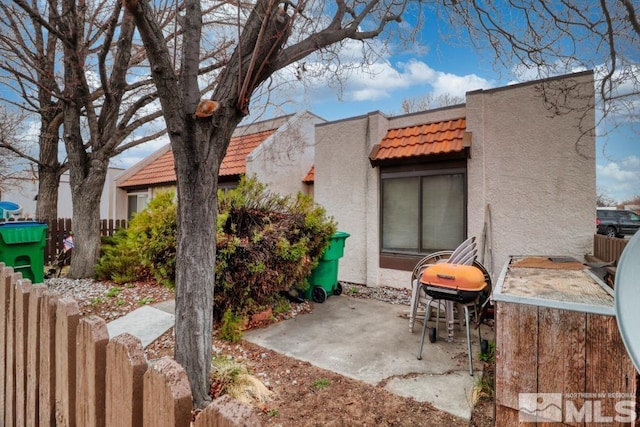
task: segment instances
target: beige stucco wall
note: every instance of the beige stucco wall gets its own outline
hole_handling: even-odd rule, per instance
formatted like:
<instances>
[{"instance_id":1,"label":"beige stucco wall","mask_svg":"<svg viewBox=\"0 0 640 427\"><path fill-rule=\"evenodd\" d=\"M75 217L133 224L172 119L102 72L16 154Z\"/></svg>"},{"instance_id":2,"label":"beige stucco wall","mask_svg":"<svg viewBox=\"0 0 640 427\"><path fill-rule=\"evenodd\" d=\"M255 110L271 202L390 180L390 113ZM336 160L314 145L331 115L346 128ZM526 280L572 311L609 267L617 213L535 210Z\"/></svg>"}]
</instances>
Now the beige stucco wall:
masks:
<instances>
[{"instance_id":1,"label":"beige stucco wall","mask_svg":"<svg viewBox=\"0 0 640 427\"><path fill-rule=\"evenodd\" d=\"M379 169L371 167L368 158L372 146L380 141L388 129L457 118L467 116L467 131L472 132L472 148L468 166L468 236L476 235L484 248L482 239L485 220L489 225L489 217L484 213L490 210L491 239L487 239L487 256L481 260L492 272L495 281L502 265L511 254L567 255L581 257L590 250L594 227L595 185L595 142L593 133L583 131L594 124L593 110L576 109L554 117L549 109L550 87L546 87L547 105L540 95L541 84L528 83L498 89L468 93L466 105L399 117L387 117L377 112L344 120L318 125L316 129L315 175L314 198L337 220L339 230L352 234L346 241L345 255L339 262L339 280L377 286L409 287L410 272L379 268ZM572 92L582 104L592 102L593 82L590 72L551 81L553 87L558 81L576 85Z\"/></svg>"},{"instance_id":2,"label":"beige stucco wall","mask_svg":"<svg viewBox=\"0 0 640 427\"><path fill-rule=\"evenodd\" d=\"M26 218L34 218L36 210L36 196L38 192L38 181L33 177L27 178L19 178L12 182L12 185L2 189L2 200L12 201L18 204L22 207L22 215ZM115 177L124 171L120 168L109 167L106 176L100 201L100 219L114 219L116 194ZM57 214L58 218L71 218L73 210L70 185L69 180L69 173L68 171L61 175L58 190L58 197Z\"/></svg>"},{"instance_id":3,"label":"beige stucco wall","mask_svg":"<svg viewBox=\"0 0 640 427\"><path fill-rule=\"evenodd\" d=\"M326 121L311 113L305 111L288 118L286 122L281 124L277 131L250 153L246 160L246 176L255 176L261 182L268 185L269 189L282 195L294 195L300 192L304 194L309 192L308 186L301 182L314 164L314 141L315 125Z\"/></svg>"},{"instance_id":4,"label":"beige stucco wall","mask_svg":"<svg viewBox=\"0 0 640 427\"><path fill-rule=\"evenodd\" d=\"M491 232L487 243L491 248L492 257L486 257L484 263L496 276L510 255L564 255L579 258L592 251L593 235L595 231L595 138L592 131L595 121L593 106L594 86L592 73L583 73L563 78L467 94L467 130L472 133L472 158L469 164L469 188L477 188L469 193L469 234L481 237L485 221L489 224ZM559 108L561 114L556 114L556 106L560 101L556 94L571 94L571 108ZM483 215L488 205L491 215Z\"/></svg>"}]
</instances>

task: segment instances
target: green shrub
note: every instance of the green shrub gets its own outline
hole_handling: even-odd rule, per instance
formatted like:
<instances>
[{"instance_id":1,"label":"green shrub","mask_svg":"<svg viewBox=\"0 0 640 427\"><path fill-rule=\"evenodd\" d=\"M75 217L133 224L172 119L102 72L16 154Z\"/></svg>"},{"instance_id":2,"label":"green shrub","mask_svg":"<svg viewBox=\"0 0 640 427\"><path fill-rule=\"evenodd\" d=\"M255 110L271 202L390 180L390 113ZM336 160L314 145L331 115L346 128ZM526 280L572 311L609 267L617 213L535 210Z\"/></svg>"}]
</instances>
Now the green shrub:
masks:
<instances>
[{"instance_id":1,"label":"green shrub","mask_svg":"<svg viewBox=\"0 0 640 427\"><path fill-rule=\"evenodd\" d=\"M111 280L119 284L146 279L152 276L146 267L141 265L140 255L133 242L129 240L127 229L119 229L112 237L102 237L101 256L96 267L96 278L104 280Z\"/></svg>"},{"instance_id":2,"label":"green shrub","mask_svg":"<svg viewBox=\"0 0 640 427\"><path fill-rule=\"evenodd\" d=\"M222 319L222 323L220 327L219 335L220 339L228 341L232 343L238 342L243 337L243 330L244 318L235 314L232 308L228 308L224 313Z\"/></svg>"},{"instance_id":3,"label":"green shrub","mask_svg":"<svg viewBox=\"0 0 640 427\"><path fill-rule=\"evenodd\" d=\"M324 209L313 202L309 196L285 197L273 193L254 179L243 179L237 189L219 195L219 218L217 234L216 278L214 293L214 315L217 319L230 306L238 313L244 315L259 311L260 307L277 304L277 295L302 287L336 229L334 222L326 216Z\"/></svg>"},{"instance_id":4,"label":"green shrub","mask_svg":"<svg viewBox=\"0 0 640 427\"><path fill-rule=\"evenodd\" d=\"M173 287L175 274L176 241L177 229L177 206L174 200L174 192L161 192L151 200L146 208L134 216L130 223L128 230L130 238L134 240L136 247L139 251L141 264L150 271L158 282L166 286Z\"/></svg>"},{"instance_id":5,"label":"green shrub","mask_svg":"<svg viewBox=\"0 0 640 427\"><path fill-rule=\"evenodd\" d=\"M303 288L310 273L336 229L335 224L309 196L284 197L268 191L266 186L253 179L243 179L237 189L218 193L218 208L214 300L214 319L219 322L230 307L241 318L276 303L280 294ZM130 222L128 229L105 241L103 245L103 255L97 268L99 278L110 279L120 283L146 279L151 275L160 283L173 287L175 282L175 268L177 217L177 209L172 192L158 194L143 211L137 213Z\"/></svg>"},{"instance_id":6,"label":"green shrub","mask_svg":"<svg viewBox=\"0 0 640 427\"><path fill-rule=\"evenodd\" d=\"M96 268L96 274L99 279L109 279L121 284L132 281L146 280L151 277L166 286L173 287L175 274L176 233L177 227L176 219L177 211L173 192L162 192L152 199L144 210L137 213L131 220L127 229L121 229L111 238L103 239L102 255Z\"/></svg>"}]
</instances>

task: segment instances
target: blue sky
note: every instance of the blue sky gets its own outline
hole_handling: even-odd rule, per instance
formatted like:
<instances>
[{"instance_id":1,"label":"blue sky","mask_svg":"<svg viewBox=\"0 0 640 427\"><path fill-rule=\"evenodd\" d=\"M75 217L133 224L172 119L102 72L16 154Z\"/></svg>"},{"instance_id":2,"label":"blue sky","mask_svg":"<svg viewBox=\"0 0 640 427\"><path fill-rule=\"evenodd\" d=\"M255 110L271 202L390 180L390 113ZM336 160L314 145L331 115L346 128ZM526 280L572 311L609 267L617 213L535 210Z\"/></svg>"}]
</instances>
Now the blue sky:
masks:
<instances>
[{"instance_id":1,"label":"blue sky","mask_svg":"<svg viewBox=\"0 0 640 427\"><path fill-rule=\"evenodd\" d=\"M320 76L307 81L306 89L285 77L286 96L290 102L280 108L286 113L306 109L328 120L337 120L378 110L388 114L402 114L401 102L407 98L424 97L431 93L435 95L446 94L462 97L468 91L503 86L516 82L511 69L494 69L491 52L477 52L470 47L454 46L445 42L438 28L430 27L421 34L423 42L398 54L380 58L371 67L372 73L352 72L340 91ZM635 119L635 131L628 126L605 132L603 126L599 127L596 150L596 172L598 189L619 202L640 194L640 119ZM128 167L168 142L164 139L128 152L112 163L116 166ZM343 54L347 57L357 57L359 50L358 42L353 42L352 46L346 45ZM262 115L255 120L269 118Z\"/></svg>"}]
</instances>

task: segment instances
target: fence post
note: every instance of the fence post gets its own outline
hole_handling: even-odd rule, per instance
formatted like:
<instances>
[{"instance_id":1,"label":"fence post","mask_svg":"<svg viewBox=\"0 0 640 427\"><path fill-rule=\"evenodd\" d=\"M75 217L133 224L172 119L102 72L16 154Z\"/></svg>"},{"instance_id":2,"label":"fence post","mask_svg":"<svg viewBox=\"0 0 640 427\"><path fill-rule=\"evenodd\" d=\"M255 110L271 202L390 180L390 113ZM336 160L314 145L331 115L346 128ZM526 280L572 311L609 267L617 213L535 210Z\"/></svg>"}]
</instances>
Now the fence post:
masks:
<instances>
[{"instance_id":1,"label":"fence post","mask_svg":"<svg viewBox=\"0 0 640 427\"><path fill-rule=\"evenodd\" d=\"M144 394L143 413L143 427L189 427L190 423L192 406L192 397L186 373L182 367L174 360L165 356L152 364L145 374L143 389Z\"/></svg>"},{"instance_id":2,"label":"fence post","mask_svg":"<svg viewBox=\"0 0 640 427\"><path fill-rule=\"evenodd\" d=\"M7 393L7 380L9 373L7 361L11 353L9 349L9 339L12 329L9 329L9 313L11 309L11 294L13 271L10 267L6 267L4 263L0 263L0 425L7 425L6 412L7 405L11 404L11 400Z\"/></svg>"},{"instance_id":3,"label":"fence post","mask_svg":"<svg viewBox=\"0 0 640 427\"><path fill-rule=\"evenodd\" d=\"M27 377L26 373L27 359L27 340L29 329L28 317L29 309L29 301L32 288L30 280L26 279L20 279L16 281L15 290L15 339L13 348L15 353L15 379L16 401L15 426L22 427L26 425L26 383Z\"/></svg>"},{"instance_id":4,"label":"fence post","mask_svg":"<svg viewBox=\"0 0 640 427\"><path fill-rule=\"evenodd\" d=\"M32 285L32 290L29 302L28 324L30 325L27 340L27 386L26 409L26 426L34 426L38 425L39 403L39 382L40 360L41 306L43 297L47 287L42 284Z\"/></svg>"},{"instance_id":5,"label":"fence post","mask_svg":"<svg viewBox=\"0 0 640 427\"><path fill-rule=\"evenodd\" d=\"M76 376L75 372L76 356L76 336L79 319L79 308L77 302L70 298L65 297L58 300L56 316L56 338L55 342L56 354L56 378L55 403L56 425L67 427L76 427L75 412L75 404Z\"/></svg>"},{"instance_id":6,"label":"fence post","mask_svg":"<svg viewBox=\"0 0 640 427\"><path fill-rule=\"evenodd\" d=\"M51 426L55 425L55 408L56 384L56 322L57 304L60 296L57 292L46 291L41 304L41 312L40 317L42 324L40 330L40 359L39 382L39 424L42 426Z\"/></svg>"},{"instance_id":7,"label":"fence post","mask_svg":"<svg viewBox=\"0 0 640 427\"><path fill-rule=\"evenodd\" d=\"M8 289L8 296L6 300L6 346L5 369L4 373L5 381L3 390L4 396L4 416L3 425L13 426L15 423L16 398L15 393L15 341L15 282L23 276L19 273L14 273L12 268L7 267L5 270L6 274L4 284Z\"/></svg>"},{"instance_id":8,"label":"fence post","mask_svg":"<svg viewBox=\"0 0 640 427\"><path fill-rule=\"evenodd\" d=\"M106 426L137 427L142 426L143 412L143 378L148 366L140 339L127 333L123 333L111 339L107 346L106 389Z\"/></svg>"},{"instance_id":9,"label":"fence post","mask_svg":"<svg viewBox=\"0 0 640 427\"><path fill-rule=\"evenodd\" d=\"M106 349L109 338L106 323L103 318L93 315L80 319L77 334L77 356L76 375L77 379L76 396L76 422L78 426L95 427L105 427L105 385Z\"/></svg>"}]
</instances>

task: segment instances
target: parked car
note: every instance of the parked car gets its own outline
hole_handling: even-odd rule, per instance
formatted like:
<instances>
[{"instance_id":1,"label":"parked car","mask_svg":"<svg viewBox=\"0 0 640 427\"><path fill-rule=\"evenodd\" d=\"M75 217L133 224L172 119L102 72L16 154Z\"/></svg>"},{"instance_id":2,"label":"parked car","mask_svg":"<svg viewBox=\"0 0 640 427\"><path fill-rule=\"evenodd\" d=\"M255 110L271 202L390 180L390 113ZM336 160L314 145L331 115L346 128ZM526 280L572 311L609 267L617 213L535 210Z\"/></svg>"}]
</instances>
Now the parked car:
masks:
<instances>
[{"instance_id":1,"label":"parked car","mask_svg":"<svg viewBox=\"0 0 640 427\"><path fill-rule=\"evenodd\" d=\"M640 227L640 215L628 210L619 210L597 209L597 220L596 218L597 233L606 235L610 237L622 237L626 235L630 236L636 233Z\"/></svg>"}]
</instances>

